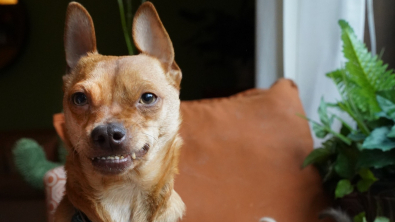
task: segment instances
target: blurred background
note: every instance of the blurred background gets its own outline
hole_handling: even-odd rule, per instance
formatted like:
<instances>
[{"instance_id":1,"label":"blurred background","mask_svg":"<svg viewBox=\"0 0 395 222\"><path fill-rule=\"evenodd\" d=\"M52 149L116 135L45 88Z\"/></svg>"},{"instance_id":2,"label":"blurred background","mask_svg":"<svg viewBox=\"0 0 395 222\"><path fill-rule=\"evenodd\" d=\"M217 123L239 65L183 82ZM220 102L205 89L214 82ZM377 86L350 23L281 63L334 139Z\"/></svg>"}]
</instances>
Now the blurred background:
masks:
<instances>
[{"instance_id":1,"label":"blurred background","mask_svg":"<svg viewBox=\"0 0 395 222\"><path fill-rule=\"evenodd\" d=\"M37 0L20 0L15 4L5 4L0 2L0 200L0 221L45 221L44 192L33 188L23 181L15 169L11 150L14 142L21 137L31 137L44 146L48 159L55 155L51 150L57 143L52 124L52 115L62 111L62 78L66 67L63 44L63 34L66 8L70 1L66 0L51 1ZM254 44L255 4L254 0L234 0L202 1L180 0L171 1L155 0L153 2L172 40L175 50L176 60L183 72L181 99L186 100L226 96L254 87ZM106 55L124 55L128 53L122 29L117 0L108 1L80 0L79 2L86 7L93 19L95 27L99 53ZM141 1L133 1L132 11L136 10Z\"/></svg>"},{"instance_id":2,"label":"blurred background","mask_svg":"<svg viewBox=\"0 0 395 222\"><path fill-rule=\"evenodd\" d=\"M52 126L52 115L62 111L62 76L65 72L65 62L63 44L63 32L66 7L69 1L20 0L15 4L9 4L10 0L4 2L0 1L0 221L45 221L44 191L34 189L21 179L14 168L11 149L15 140L21 137L33 137L42 144L47 151L58 142ZM202 0L198 1L186 0L152 0L172 40L175 50L176 60L183 72L181 100L189 100L227 96L250 88L268 86L277 78L284 76L283 72L287 69L283 63L275 63L276 67L281 67L272 72L279 72L263 84L259 83L256 76L263 75L256 70L259 64L267 64L269 60L261 60L255 46L263 40L256 37L257 29L267 35L279 30L279 35L273 37L275 41L262 46L264 50L272 47L285 39L282 32L287 11L285 7L288 1L240 0ZM106 55L124 55L128 53L122 29L117 1L108 1L80 0L92 16L95 26L99 53ZM395 1L374 1L374 15L376 27L376 41L378 51L385 49L382 58L391 68L395 68L395 22ZM279 57L282 61L284 46L275 47L273 52L267 53L265 58ZM272 13L274 20L262 28L259 14ZM362 36L370 46L367 24L364 17L360 23ZM267 11L258 7L263 2L273 4L273 11ZM325 72L335 69L331 68L315 74L324 76ZM324 56L323 60L330 59L327 55L316 55L311 56ZM270 69L265 69L268 75L272 75ZM303 80L296 80L298 84L303 85ZM313 27L312 32L322 32ZM339 33L334 36L340 42ZM139 0L132 8L136 10ZM337 27L337 19L332 22ZM365 7L361 7L362 12L365 13Z\"/></svg>"},{"instance_id":3,"label":"blurred background","mask_svg":"<svg viewBox=\"0 0 395 222\"><path fill-rule=\"evenodd\" d=\"M52 113L61 112L62 82L61 76L65 73L65 63L63 43L63 35L65 11L69 1L62 1L50 2L41 0L27 1L22 0L16 5L0 5L0 12L0 91L0 99L2 106L0 110L0 130L43 128L52 127ZM153 2L173 42L176 55L176 60L183 72L181 99L187 100L229 95L254 86L254 0L210 1L153 1ZM81 0L80 3L84 5L92 16L95 26L99 53L106 55L124 55L128 53L122 29L117 1L103 1Z\"/></svg>"}]
</instances>

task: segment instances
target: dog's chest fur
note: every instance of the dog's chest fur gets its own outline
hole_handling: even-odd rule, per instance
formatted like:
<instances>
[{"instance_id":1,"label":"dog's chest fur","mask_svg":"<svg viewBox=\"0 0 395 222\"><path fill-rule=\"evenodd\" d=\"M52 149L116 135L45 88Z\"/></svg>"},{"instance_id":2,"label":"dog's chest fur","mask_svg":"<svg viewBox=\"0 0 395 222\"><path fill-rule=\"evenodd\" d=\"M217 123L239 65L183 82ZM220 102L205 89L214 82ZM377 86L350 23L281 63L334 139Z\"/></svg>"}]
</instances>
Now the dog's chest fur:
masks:
<instances>
[{"instance_id":1,"label":"dog's chest fur","mask_svg":"<svg viewBox=\"0 0 395 222\"><path fill-rule=\"evenodd\" d=\"M136 221L131 218L132 216L132 201L138 199L140 195L140 191L135 187L137 186L122 186L112 187L107 190L100 195L100 202L103 207L111 217L112 221L117 222Z\"/></svg>"}]
</instances>

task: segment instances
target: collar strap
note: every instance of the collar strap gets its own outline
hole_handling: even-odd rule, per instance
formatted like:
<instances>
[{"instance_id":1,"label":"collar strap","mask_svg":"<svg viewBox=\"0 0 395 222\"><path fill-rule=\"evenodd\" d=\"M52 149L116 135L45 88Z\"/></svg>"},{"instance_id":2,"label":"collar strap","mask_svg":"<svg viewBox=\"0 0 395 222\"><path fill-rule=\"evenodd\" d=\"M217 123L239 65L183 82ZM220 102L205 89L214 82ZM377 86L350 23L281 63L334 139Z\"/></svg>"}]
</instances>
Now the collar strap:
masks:
<instances>
[{"instance_id":1,"label":"collar strap","mask_svg":"<svg viewBox=\"0 0 395 222\"><path fill-rule=\"evenodd\" d=\"M89 218L81 211L77 209L76 208L75 213L72 218L71 222L91 222L91 220L89 220Z\"/></svg>"}]
</instances>

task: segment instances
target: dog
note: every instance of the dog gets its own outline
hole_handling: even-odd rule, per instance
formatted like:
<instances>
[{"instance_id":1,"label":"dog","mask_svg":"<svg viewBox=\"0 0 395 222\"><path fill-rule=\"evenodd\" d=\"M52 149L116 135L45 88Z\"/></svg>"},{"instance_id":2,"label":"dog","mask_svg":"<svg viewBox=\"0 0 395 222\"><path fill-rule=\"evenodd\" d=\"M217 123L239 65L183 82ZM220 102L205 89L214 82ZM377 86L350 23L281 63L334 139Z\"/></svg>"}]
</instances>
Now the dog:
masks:
<instances>
[{"instance_id":1,"label":"dog","mask_svg":"<svg viewBox=\"0 0 395 222\"><path fill-rule=\"evenodd\" d=\"M100 55L97 50L95 32L91 16L83 6L72 1L68 6L66 16L64 41L67 67L66 73L63 77L63 104L65 119L65 142L68 152L65 168L67 173L66 192L55 213L55 222L72 221L119 222L129 221L136 222L171 222L178 221L184 215L185 205L174 189L174 178L177 173L178 158L182 140L178 134L179 127L181 122L179 93L182 73L174 58L174 51L172 43L152 3L146 1L138 8L133 21L133 40L140 54L131 56L108 56Z\"/></svg>"}]
</instances>

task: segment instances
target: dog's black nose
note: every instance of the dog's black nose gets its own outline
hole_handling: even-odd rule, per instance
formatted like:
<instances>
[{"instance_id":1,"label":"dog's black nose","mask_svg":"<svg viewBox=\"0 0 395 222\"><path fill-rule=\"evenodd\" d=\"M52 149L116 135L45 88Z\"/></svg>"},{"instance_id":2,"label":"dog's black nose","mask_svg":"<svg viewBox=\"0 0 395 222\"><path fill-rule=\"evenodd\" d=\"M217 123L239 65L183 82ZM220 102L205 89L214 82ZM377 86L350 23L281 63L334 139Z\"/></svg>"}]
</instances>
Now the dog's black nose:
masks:
<instances>
[{"instance_id":1,"label":"dog's black nose","mask_svg":"<svg viewBox=\"0 0 395 222\"><path fill-rule=\"evenodd\" d=\"M105 149L115 149L120 148L122 147L125 140L126 130L121 123L110 123L109 124L97 126L91 133L91 137L95 147Z\"/></svg>"}]
</instances>

